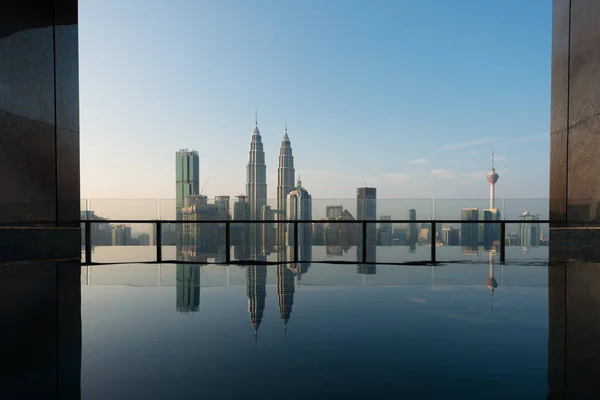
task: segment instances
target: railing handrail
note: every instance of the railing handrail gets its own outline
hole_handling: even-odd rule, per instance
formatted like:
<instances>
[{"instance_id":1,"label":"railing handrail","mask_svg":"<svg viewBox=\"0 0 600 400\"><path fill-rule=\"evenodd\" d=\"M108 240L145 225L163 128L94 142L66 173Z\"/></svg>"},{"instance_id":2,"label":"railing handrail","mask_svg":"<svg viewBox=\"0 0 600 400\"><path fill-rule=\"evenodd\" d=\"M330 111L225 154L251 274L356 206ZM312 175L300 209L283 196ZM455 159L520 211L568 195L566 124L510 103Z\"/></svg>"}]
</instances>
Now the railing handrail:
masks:
<instances>
[{"instance_id":1,"label":"railing handrail","mask_svg":"<svg viewBox=\"0 0 600 400\"><path fill-rule=\"evenodd\" d=\"M92 219L82 219L81 223L89 222L94 223L116 223L123 224L146 223L171 223L175 224L192 223L231 223L235 224L258 223L320 223L380 223L403 224L420 223L418 224L457 223L504 223L509 224L532 223L548 224L551 223L565 223L561 220L549 220L545 219L527 220L514 219L484 220L439 219L396 220L382 220L378 219L372 220L361 219L347 220L326 219L312 220L283 219L273 220L237 220L233 219L221 220L182 220L160 219L104 219L100 220ZM595 221L588 224L599 224Z\"/></svg>"},{"instance_id":2,"label":"railing handrail","mask_svg":"<svg viewBox=\"0 0 600 400\"><path fill-rule=\"evenodd\" d=\"M436 265L436 236L437 224L442 223L479 224L500 224L500 241L499 250L501 263L505 263L506 243L506 224L535 223L550 223L549 220L439 220L432 219L408 220L299 220L237 220L233 219L221 220L135 220L116 219L112 220L80 220L84 224L85 240L85 264L92 264L91 224L119 223L123 224L148 223L156 224L156 262L162 262L162 224L168 223L185 224L225 224L226 263L230 263L230 248L231 224L270 224L285 223L293 225L294 251L294 260L298 261L298 233L300 224L325 223L339 223L362 224L361 237L362 263L367 263L367 241L368 233L367 226L378 223L395 224L430 224L430 235L431 257L430 261L431 265Z\"/></svg>"}]
</instances>

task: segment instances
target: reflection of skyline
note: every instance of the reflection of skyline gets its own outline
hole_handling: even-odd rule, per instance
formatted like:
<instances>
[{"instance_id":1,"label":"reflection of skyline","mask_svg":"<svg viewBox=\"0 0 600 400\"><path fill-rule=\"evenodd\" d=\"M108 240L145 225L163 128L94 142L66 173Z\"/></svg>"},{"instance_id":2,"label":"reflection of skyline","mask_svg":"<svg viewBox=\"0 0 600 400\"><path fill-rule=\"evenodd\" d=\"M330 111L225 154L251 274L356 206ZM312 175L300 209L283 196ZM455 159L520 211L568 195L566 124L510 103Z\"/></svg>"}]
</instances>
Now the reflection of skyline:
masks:
<instances>
[{"instance_id":1,"label":"reflection of skyline","mask_svg":"<svg viewBox=\"0 0 600 400\"><path fill-rule=\"evenodd\" d=\"M256 336L262 320L265 307L266 295L267 267L263 265L246 266L247 287L248 305L248 311L253 329Z\"/></svg>"},{"instance_id":2,"label":"reflection of skyline","mask_svg":"<svg viewBox=\"0 0 600 400\"><path fill-rule=\"evenodd\" d=\"M294 275L287 265L280 265L277 266L277 291L280 315L284 327L286 328L290 318L293 304L293 299L295 288Z\"/></svg>"},{"instance_id":3,"label":"reflection of skyline","mask_svg":"<svg viewBox=\"0 0 600 400\"><path fill-rule=\"evenodd\" d=\"M200 299L200 265L177 264L176 269L176 308L178 312L187 313L199 311Z\"/></svg>"}]
</instances>

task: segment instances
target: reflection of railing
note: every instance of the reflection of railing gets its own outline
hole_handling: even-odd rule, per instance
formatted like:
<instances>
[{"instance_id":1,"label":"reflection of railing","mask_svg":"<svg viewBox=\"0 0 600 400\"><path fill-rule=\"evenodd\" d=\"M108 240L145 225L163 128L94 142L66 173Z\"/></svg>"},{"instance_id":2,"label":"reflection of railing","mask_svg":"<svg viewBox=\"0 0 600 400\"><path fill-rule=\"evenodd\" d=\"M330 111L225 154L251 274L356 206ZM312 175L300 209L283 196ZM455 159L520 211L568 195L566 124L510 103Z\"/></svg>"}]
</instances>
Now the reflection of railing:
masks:
<instances>
[{"instance_id":1,"label":"reflection of railing","mask_svg":"<svg viewBox=\"0 0 600 400\"><path fill-rule=\"evenodd\" d=\"M104 224L108 223L127 224L147 223L156 225L156 262L164 262L168 261L181 262L180 260L163 260L162 253L162 224L213 224L225 225L225 263L231 263L230 251L231 247L231 224L286 224L293 226L293 248L294 260L298 261L299 246L298 233L299 224L327 223L332 222L336 224L360 224L362 228L361 244L362 252L362 258L359 263L377 263L368 260L367 254L368 246L367 238L368 234L367 225L372 224L429 224L430 234L431 257L429 263L436 264L436 224L440 223L449 224L492 224L500 226L499 239L499 247L500 262L505 263L506 247L506 224L521 224L523 220L337 220L333 221L323 220L197 220L124 220L81 220L84 227L85 256L84 260L85 264L92 264L92 249L91 228L92 224ZM534 222L542 224L552 222L547 220L538 220Z\"/></svg>"}]
</instances>

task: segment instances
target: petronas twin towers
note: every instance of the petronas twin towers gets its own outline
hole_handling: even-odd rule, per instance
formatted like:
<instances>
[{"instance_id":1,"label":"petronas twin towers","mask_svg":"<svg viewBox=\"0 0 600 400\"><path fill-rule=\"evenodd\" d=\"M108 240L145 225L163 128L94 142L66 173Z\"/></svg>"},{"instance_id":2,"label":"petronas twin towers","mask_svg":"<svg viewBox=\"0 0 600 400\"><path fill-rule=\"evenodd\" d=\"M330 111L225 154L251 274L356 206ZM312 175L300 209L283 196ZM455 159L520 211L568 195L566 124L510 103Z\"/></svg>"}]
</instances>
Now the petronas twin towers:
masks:
<instances>
[{"instance_id":1,"label":"petronas twin towers","mask_svg":"<svg viewBox=\"0 0 600 400\"><path fill-rule=\"evenodd\" d=\"M251 219L265 219L265 211L267 207L267 193L266 172L265 155L262 140L256 118L251 140L247 169L247 176L246 193L250 206L250 215ZM283 219L286 215L286 197L295 185L295 174L294 163L291 144L287 131L287 124L286 124L283 138L281 144L278 164L277 203L277 213L278 219Z\"/></svg>"}]
</instances>

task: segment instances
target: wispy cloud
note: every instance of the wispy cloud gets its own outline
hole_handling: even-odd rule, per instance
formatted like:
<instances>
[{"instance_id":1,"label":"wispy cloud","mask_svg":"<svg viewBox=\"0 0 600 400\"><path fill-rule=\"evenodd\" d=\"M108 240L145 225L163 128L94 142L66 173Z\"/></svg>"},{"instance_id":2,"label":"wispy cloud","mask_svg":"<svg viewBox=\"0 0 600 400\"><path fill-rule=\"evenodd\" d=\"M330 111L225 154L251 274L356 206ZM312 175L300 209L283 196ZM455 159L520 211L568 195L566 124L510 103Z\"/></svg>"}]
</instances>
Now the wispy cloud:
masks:
<instances>
[{"instance_id":1,"label":"wispy cloud","mask_svg":"<svg viewBox=\"0 0 600 400\"><path fill-rule=\"evenodd\" d=\"M544 134L540 134L529 136L527 136L516 139L509 141L509 143L524 143L543 140L549 140L550 138L550 134L548 133L542 133Z\"/></svg>"},{"instance_id":2,"label":"wispy cloud","mask_svg":"<svg viewBox=\"0 0 600 400\"><path fill-rule=\"evenodd\" d=\"M458 174L455 170L449 169L433 169L429 172L433 175L439 178L448 179L457 178Z\"/></svg>"},{"instance_id":3,"label":"wispy cloud","mask_svg":"<svg viewBox=\"0 0 600 400\"><path fill-rule=\"evenodd\" d=\"M495 160L504 161L508 160L507 159L506 157L499 155L495 154L494 156Z\"/></svg>"},{"instance_id":4,"label":"wispy cloud","mask_svg":"<svg viewBox=\"0 0 600 400\"><path fill-rule=\"evenodd\" d=\"M453 150L457 149L477 146L480 145L497 141L505 140L507 137L491 137L489 138L482 138L474 139L445 146L440 149L443 151Z\"/></svg>"},{"instance_id":5,"label":"wispy cloud","mask_svg":"<svg viewBox=\"0 0 600 400\"><path fill-rule=\"evenodd\" d=\"M426 158L421 158L413 160L412 160L407 163L409 164L419 164L427 162L429 160Z\"/></svg>"}]
</instances>

